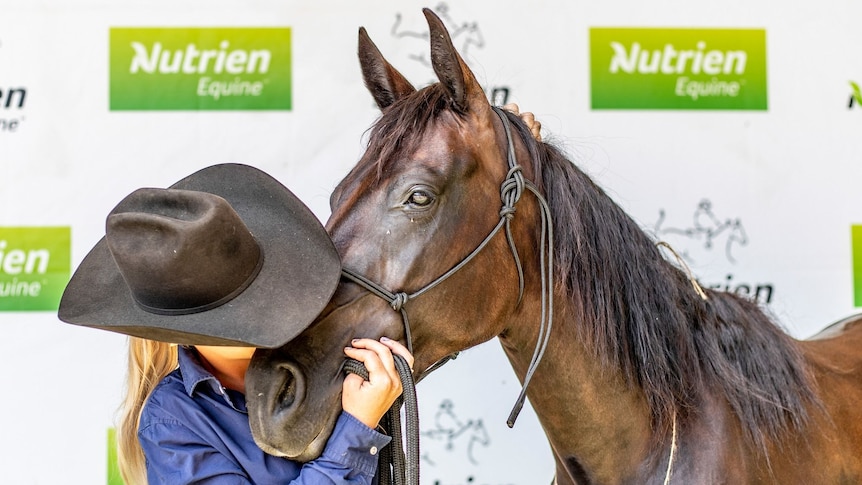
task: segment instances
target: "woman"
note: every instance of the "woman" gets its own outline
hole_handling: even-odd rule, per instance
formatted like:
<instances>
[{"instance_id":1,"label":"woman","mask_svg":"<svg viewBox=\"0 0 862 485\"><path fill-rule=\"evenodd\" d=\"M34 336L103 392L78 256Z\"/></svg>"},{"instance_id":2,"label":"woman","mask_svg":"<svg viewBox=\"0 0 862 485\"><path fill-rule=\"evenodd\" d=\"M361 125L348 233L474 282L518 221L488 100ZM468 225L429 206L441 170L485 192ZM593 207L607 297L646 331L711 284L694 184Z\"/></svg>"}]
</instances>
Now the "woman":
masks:
<instances>
[{"instance_id":1,"label":"woman","mask_svg":"<svg viewBox=\"0 0 862 485\"><path fill-rule=\"evenodd\" d=\"M255 483L371 483L377 467L377 452L391 439L373 430L402 390L391 353L402 355L412 367L412 357L400 343L386 339L359 338L346 343L345 356L364 362L369 372L368 382L353 374L344 378L343 411L321 457L305 464L266 454L255 445L249 427L244 393L244 376L255 347L280 347L307 327L327 302L340 278L340 260L327 234L314 215L286 188L265 173L246 165L222 164L200 170L167 189L143 188L124 198L107 217L106 235L89 253L74 274L63 295L58 316L66 322L131 334L128 389L120 426L120 463L126 483Z\"/></svg>"},{"instance_id":2,"label":"woman","mask_svg":"<svg viewBox=\"0 0 862 485\"><path fill-rule=\"evenodd\" d=\"M244 374L254 349L246 347L206 346L185 347L131 337L128 390L120 422L118 437L120 468L127 483L155 483L370 483L377 466L376 450L388 444L389 438L372 430L402 391L390 352L400 354L412 364L412 357L400 343L383 338L380 342L361 338L344 350L347 356L363 362L369 370L370 379L367 383L353 373L344 380L342 402L344 410L321 457L304 465L263 453L254 442L249 431L243 393Z\"/></svg>"}]
</instances>

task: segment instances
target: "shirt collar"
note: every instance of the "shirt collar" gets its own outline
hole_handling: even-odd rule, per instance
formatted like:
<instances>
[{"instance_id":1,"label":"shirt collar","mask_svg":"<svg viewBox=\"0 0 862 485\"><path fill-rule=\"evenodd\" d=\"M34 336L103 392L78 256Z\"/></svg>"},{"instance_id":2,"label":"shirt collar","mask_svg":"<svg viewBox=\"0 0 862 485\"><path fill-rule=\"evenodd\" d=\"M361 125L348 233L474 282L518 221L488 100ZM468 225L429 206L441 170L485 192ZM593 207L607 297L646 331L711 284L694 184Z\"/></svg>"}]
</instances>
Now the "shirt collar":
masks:
<instances>
[{"instance_id":1,"label":"shirt collar","mask_svg":"<svg viewBox=\"0 0 862 485\"><path fill-rule=\"evenodd\" d=\"M192 398L195 392L205 393L209 391L222 396L231 407L240 412L247 412L244 395L238 392L225 388L218 379L207 370L200 361L199 355L193 347L187 346L178 346L178 361L181 377L186 393ZM199 389L200 385L206 387Z\"/></svg>"}]
</instances>

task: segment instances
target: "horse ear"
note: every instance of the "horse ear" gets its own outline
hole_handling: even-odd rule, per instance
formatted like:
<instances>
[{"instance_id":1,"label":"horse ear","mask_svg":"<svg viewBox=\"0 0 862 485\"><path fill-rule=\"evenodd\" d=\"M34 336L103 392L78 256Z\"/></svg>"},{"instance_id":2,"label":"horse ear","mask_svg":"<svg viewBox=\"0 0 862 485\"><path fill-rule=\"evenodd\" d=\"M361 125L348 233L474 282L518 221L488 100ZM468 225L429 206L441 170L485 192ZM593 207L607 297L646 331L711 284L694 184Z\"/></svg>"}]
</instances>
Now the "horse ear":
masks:
<instances>
[{"instance_id":1,"label":"horse ear","mask_svg":"<svg viewBox=\"0 0 862 485\"><path fill-rule=\"evenodd\" d=\"M364 27L360 27L359 31L358 54L362 73L365 84L382 111L397 100L416 91L414 87L394 68L386 61L377 47L371 40Z\"/></svg>"},{"instance_id":2,"label":"horse ear","mask_svg":"<svg viewBox=\"0 0 862 485\"><path fill-rule=\"evenodd\" d=\"M429 25L431 49L431 59L433 68L440 81L447 89L456 108L464 112L469 111L470 107L490 106L481 87L472 72L455 49L448 31L439 17L430 9L424 7L423 12Z\"/></svg>"}]
</instances>

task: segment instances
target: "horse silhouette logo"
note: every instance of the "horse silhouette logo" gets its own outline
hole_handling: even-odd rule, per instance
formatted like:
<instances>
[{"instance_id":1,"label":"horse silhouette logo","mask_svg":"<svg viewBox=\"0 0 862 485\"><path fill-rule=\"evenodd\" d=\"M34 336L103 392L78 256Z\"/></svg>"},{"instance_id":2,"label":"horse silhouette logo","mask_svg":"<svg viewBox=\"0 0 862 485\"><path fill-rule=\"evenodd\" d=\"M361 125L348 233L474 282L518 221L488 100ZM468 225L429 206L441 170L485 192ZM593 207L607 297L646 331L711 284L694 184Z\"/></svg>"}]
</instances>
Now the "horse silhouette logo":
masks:
<instances>
[{"instance_id":1,"label":"horse silhouette logo","mask_svg":"<svg viewBox=\"0 0 862 485\"><path fill-rule=\"evenodd\" d=\"M707 199L701 199L692 215L692 225L684 227L670 227L665 225L666 213L664 209L659 209L659 218L654 227L654 232L658 238L668 235L674 235L683 237L700 243L705 250L710 251L720 244L723 237L723 243L724 255L731 264L736 262L733 252L734 246L746 246L749 240L740 218L731 218L721 219L714 214L711 201ZM692 262L694 258L689 250L684 250L681 254L686 259Z\"/></svg>"},{"instance_id":2,"label":"horse silhouette logo","mask_svg":"<svg viewBox=\"0 0 862 485\"><path fill-rule=\"evenodd\" d=\"M438 445L431 448L441 448L447 452L454 453L462 452L473 465L479 464L475 457L475 450L477 446L488 447L491 442L487 431L481 419L472 419L465 421L458 417L454 410L454 403L448 399L444 399L439 406L434 417L434 427L420 432L420 435ZM424 441L421 459L433 467L437 464L431 456L431 452L427 451L428 441Z\"/></svg>"}]
</instances>

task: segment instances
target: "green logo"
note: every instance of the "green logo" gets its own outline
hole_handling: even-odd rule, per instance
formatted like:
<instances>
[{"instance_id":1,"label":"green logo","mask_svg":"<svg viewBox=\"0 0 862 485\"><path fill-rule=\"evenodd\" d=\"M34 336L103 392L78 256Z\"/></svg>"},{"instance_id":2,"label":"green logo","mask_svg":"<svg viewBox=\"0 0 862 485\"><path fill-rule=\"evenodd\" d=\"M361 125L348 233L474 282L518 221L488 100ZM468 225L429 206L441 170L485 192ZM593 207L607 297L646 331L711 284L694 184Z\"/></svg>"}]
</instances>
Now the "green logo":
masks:
<instances>
[{"instance_id":1,"label":"green logo","mask_svg":"<svg viewBox=\"0 0 862 485\"><path fill-rule=\"evenodd\" d=\"M767 110L766 35L763 29L724 29L590 28L591 70L591 103L593 109L704 109Z\"/></svg>"},{"instance_id":2,"label":"green logo","mask_svg":"<svg viewBox=\"0 0 862 485\"><path fill-rule=\"evenodd\" d=\"M859 85L853 81L849 81L852 91L851 96L849 102L848 108L853 108L854 102L862 107L862 91Z\"/></svg>"},{"instance_id":3,"label":"green logo","mask_svg":"<svg viewBox=\"0 0 862 485\"><path fill-rule=\"evenodd\" d=\"M107 429L107 485L125 485L119 468L116 429L112 427Z\"/></svg>"},{"instance_id":4,"label":"green logo","mask_svg":"<svg viewBox=\"0 0 862 485\"><path fill-rule=\"evenodd\" d=\"M854 305L857 307L862 307L862 225L851 225L851 243L852 253L853 275L854 297Z\"/></svg>"},{"instance_id":5,"label":"green logo","mask_svg":"<svg viewBox=\"0 0 862 485\"><path fill-rule=\"evenodd\" d=\"M287 28L110 28L110 110L290 110L292 106L291 91L291 30Z\"/></svg>"},{"instance_id":6,"label":"green logo","mask_svg":"<svg viewBox=\"0 0 862 485\"><path fill-rule=\"evenodd\" d=\"M70 278L71 231L69 227L0 227L0 311L56 311L64 289Z\"/></svg>"}]
</instances>

